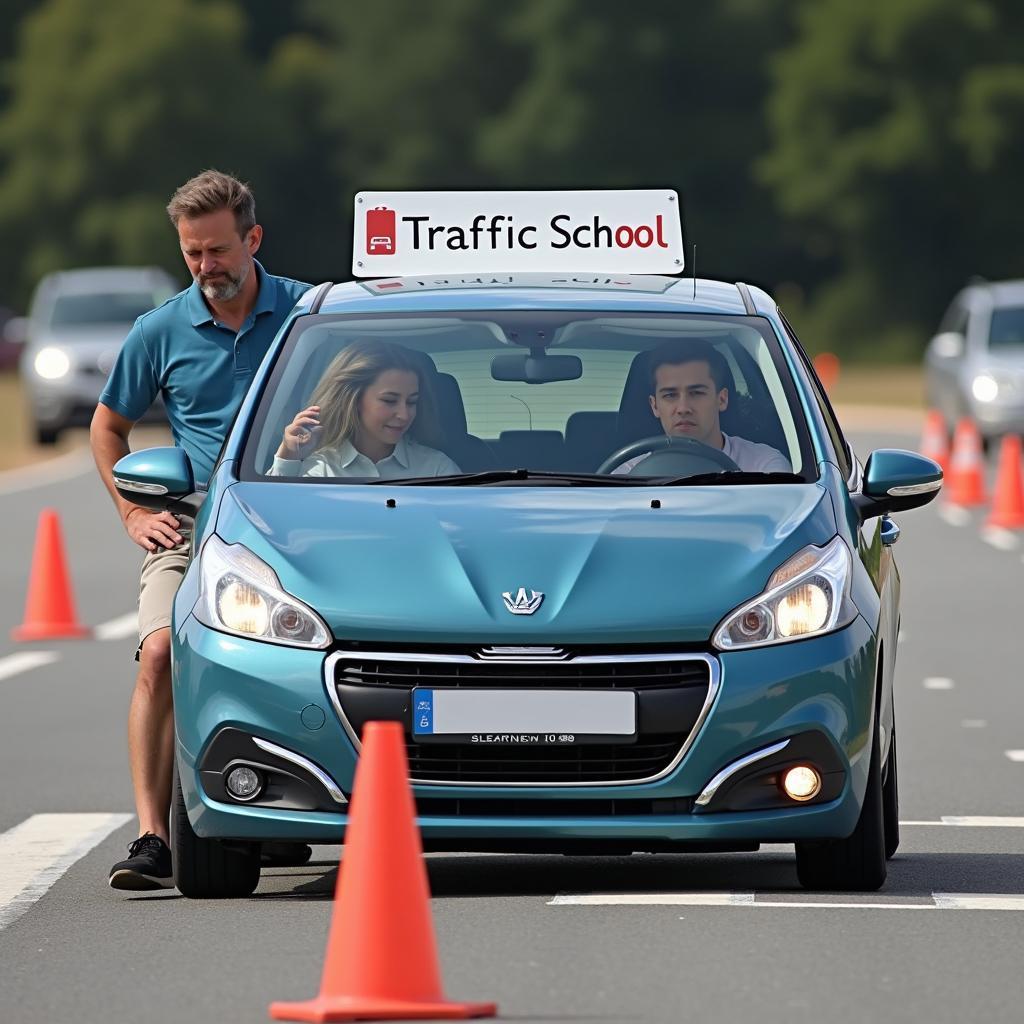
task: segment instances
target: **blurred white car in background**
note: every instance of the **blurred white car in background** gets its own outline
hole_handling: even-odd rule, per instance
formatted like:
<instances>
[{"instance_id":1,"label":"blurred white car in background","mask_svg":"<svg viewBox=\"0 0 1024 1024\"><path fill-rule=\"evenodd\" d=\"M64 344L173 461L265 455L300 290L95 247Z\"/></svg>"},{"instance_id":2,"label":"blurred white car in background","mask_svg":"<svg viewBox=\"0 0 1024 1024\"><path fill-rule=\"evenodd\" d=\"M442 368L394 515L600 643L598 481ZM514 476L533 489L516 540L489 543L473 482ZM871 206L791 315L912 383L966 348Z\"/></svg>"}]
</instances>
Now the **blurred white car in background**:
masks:
<instances>
[{"instance_id":1,"label":"blurred white car in background","mask_svg":"<svg viewBox=\"0 0 1024 1024\"><path fill-rule=\"evenodd\" d=\"M120 347L136 318L164 302L181 288L168 273L157 267L80 268L48 274L38 283L31 302L28 317L9 322L5 331L8 339L24 341L20 370L32 421L33 436L39 444L54 444L65 427L88 425L98 399ZM152 418L163 418L160 405L152 412Z\"/></svg>"},{"instance_id":2,"label":"blurred white car in background","mask_svg":"<svg viewBox=\"0 0 1024 1024\"><path fill-rule=\"evenodd\" d=\"M940 324L939 332L930 342L925 354L925 380L928 405L942 412L948 429L952 430L962 415L974 419L986 443L1006 433L1024 433L1024 280L1010 281L973 283L956 295Z\"/></svg>"}]
</instances>

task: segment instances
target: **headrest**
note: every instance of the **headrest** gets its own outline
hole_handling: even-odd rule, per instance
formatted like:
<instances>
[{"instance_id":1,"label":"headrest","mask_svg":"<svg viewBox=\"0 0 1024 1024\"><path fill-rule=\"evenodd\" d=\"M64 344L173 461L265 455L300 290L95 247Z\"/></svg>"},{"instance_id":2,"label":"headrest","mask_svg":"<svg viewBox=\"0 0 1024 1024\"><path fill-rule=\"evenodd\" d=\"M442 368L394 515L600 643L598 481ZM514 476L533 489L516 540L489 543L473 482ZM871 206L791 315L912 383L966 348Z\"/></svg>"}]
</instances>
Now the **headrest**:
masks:
<instances>
[{"instance_id":1,"label":"headrest","mask_svg":"<svg viewBox=\"0 0 1024 1024\"><path fill-rule=\"evenodd\" d=\"M433 383L440 422L445 435L452 437L466 434L468 430L464 404L457 381L450 373L434 373Z\"/></svg>"}]
</instances>

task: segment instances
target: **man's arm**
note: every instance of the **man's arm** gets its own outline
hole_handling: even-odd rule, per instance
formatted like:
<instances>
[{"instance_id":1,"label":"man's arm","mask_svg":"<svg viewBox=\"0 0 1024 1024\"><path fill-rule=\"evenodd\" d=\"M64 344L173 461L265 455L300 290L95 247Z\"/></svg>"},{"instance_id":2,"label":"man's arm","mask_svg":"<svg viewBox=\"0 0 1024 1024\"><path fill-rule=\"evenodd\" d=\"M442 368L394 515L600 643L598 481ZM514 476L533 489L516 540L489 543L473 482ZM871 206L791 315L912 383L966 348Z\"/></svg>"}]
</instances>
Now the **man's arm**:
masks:
<instances>
[{"instance_id":1,"label":"man's arm","mask_svg":"<svg viewBox=\"0 0 1024 1024\"><path fill-rule=\"evenodd\" d=\"M99 402L90 425L90 439L93 455L102 480L111 495L127 533L136 544L151 552L161 547L169 549L182 542L182 538L178 531L179 520L168 511L154 512L125 500L117 491L113 479L113 468L117 461L130 452L128 437L135 423Z\"/></svg>"}]
</instances>

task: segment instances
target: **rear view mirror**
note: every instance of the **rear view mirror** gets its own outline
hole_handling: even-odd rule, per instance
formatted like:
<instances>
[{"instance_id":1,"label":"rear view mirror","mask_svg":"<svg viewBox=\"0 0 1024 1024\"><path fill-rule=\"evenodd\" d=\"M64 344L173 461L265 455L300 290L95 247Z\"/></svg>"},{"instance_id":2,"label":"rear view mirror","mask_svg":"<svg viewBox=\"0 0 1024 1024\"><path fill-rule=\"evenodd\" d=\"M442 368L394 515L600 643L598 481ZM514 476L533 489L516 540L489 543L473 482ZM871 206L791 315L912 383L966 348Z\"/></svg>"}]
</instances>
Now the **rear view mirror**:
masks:
<instances>
[{"instance_id":1,"label":"rear view mirror","mask_svg":"<svg viewBox=\"0 0 1024 1024\"><path fill-rule=\"evenodd\" d=\"M525 353L503 354L495 356L491 363L491 375L494 380L521 382L536 384L579 379L582 375L582 362L579 357L570 355L548 355L543 348L531 349L529 356Z\"/></svg>"}]
</instances>

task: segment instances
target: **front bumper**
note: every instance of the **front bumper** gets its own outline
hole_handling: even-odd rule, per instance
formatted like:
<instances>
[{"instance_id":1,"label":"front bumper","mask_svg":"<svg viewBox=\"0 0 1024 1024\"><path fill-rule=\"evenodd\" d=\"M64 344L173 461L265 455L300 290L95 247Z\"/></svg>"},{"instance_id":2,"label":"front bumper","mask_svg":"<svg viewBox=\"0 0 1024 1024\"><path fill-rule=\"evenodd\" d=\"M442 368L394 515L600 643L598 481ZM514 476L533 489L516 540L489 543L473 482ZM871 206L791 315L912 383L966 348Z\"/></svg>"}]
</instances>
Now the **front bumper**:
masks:
<instances>
[{"instance_id":1,"label":"front bumper","mask_svg":"<svg viewBox=\"0 0 1024 1024\"><path fill-rule=\"evenodd\" d=\"M717 655L721 681L713 703L681 761L665 777L639 784L565 787L537 785L515 787L415 785L414 792L422 808L450 808L446 813L421 813L419 821L426 849L530 848L533 843L620 842L637 849L660 848L661 843L733 845L844 837L855 827L866 785L876 671L876 638L860 616L847 627L826 637L756 650ZM218 734L228 727L291 751L323 772L346 795L350 794L358 753L326 690L323 652L296 650L239 639L210 630L189 616L175 635L173 666L178 765L189 818L198 835L213 838L342 842L347 824L347 804L325 801L307 809L239 803L213 798L200 776L201 763ZM804 742L808 737L831 753L836 783L827 802L736 811L697 806L693 801L725 767L782 741Z\"/></svg>"}]
</instances>

